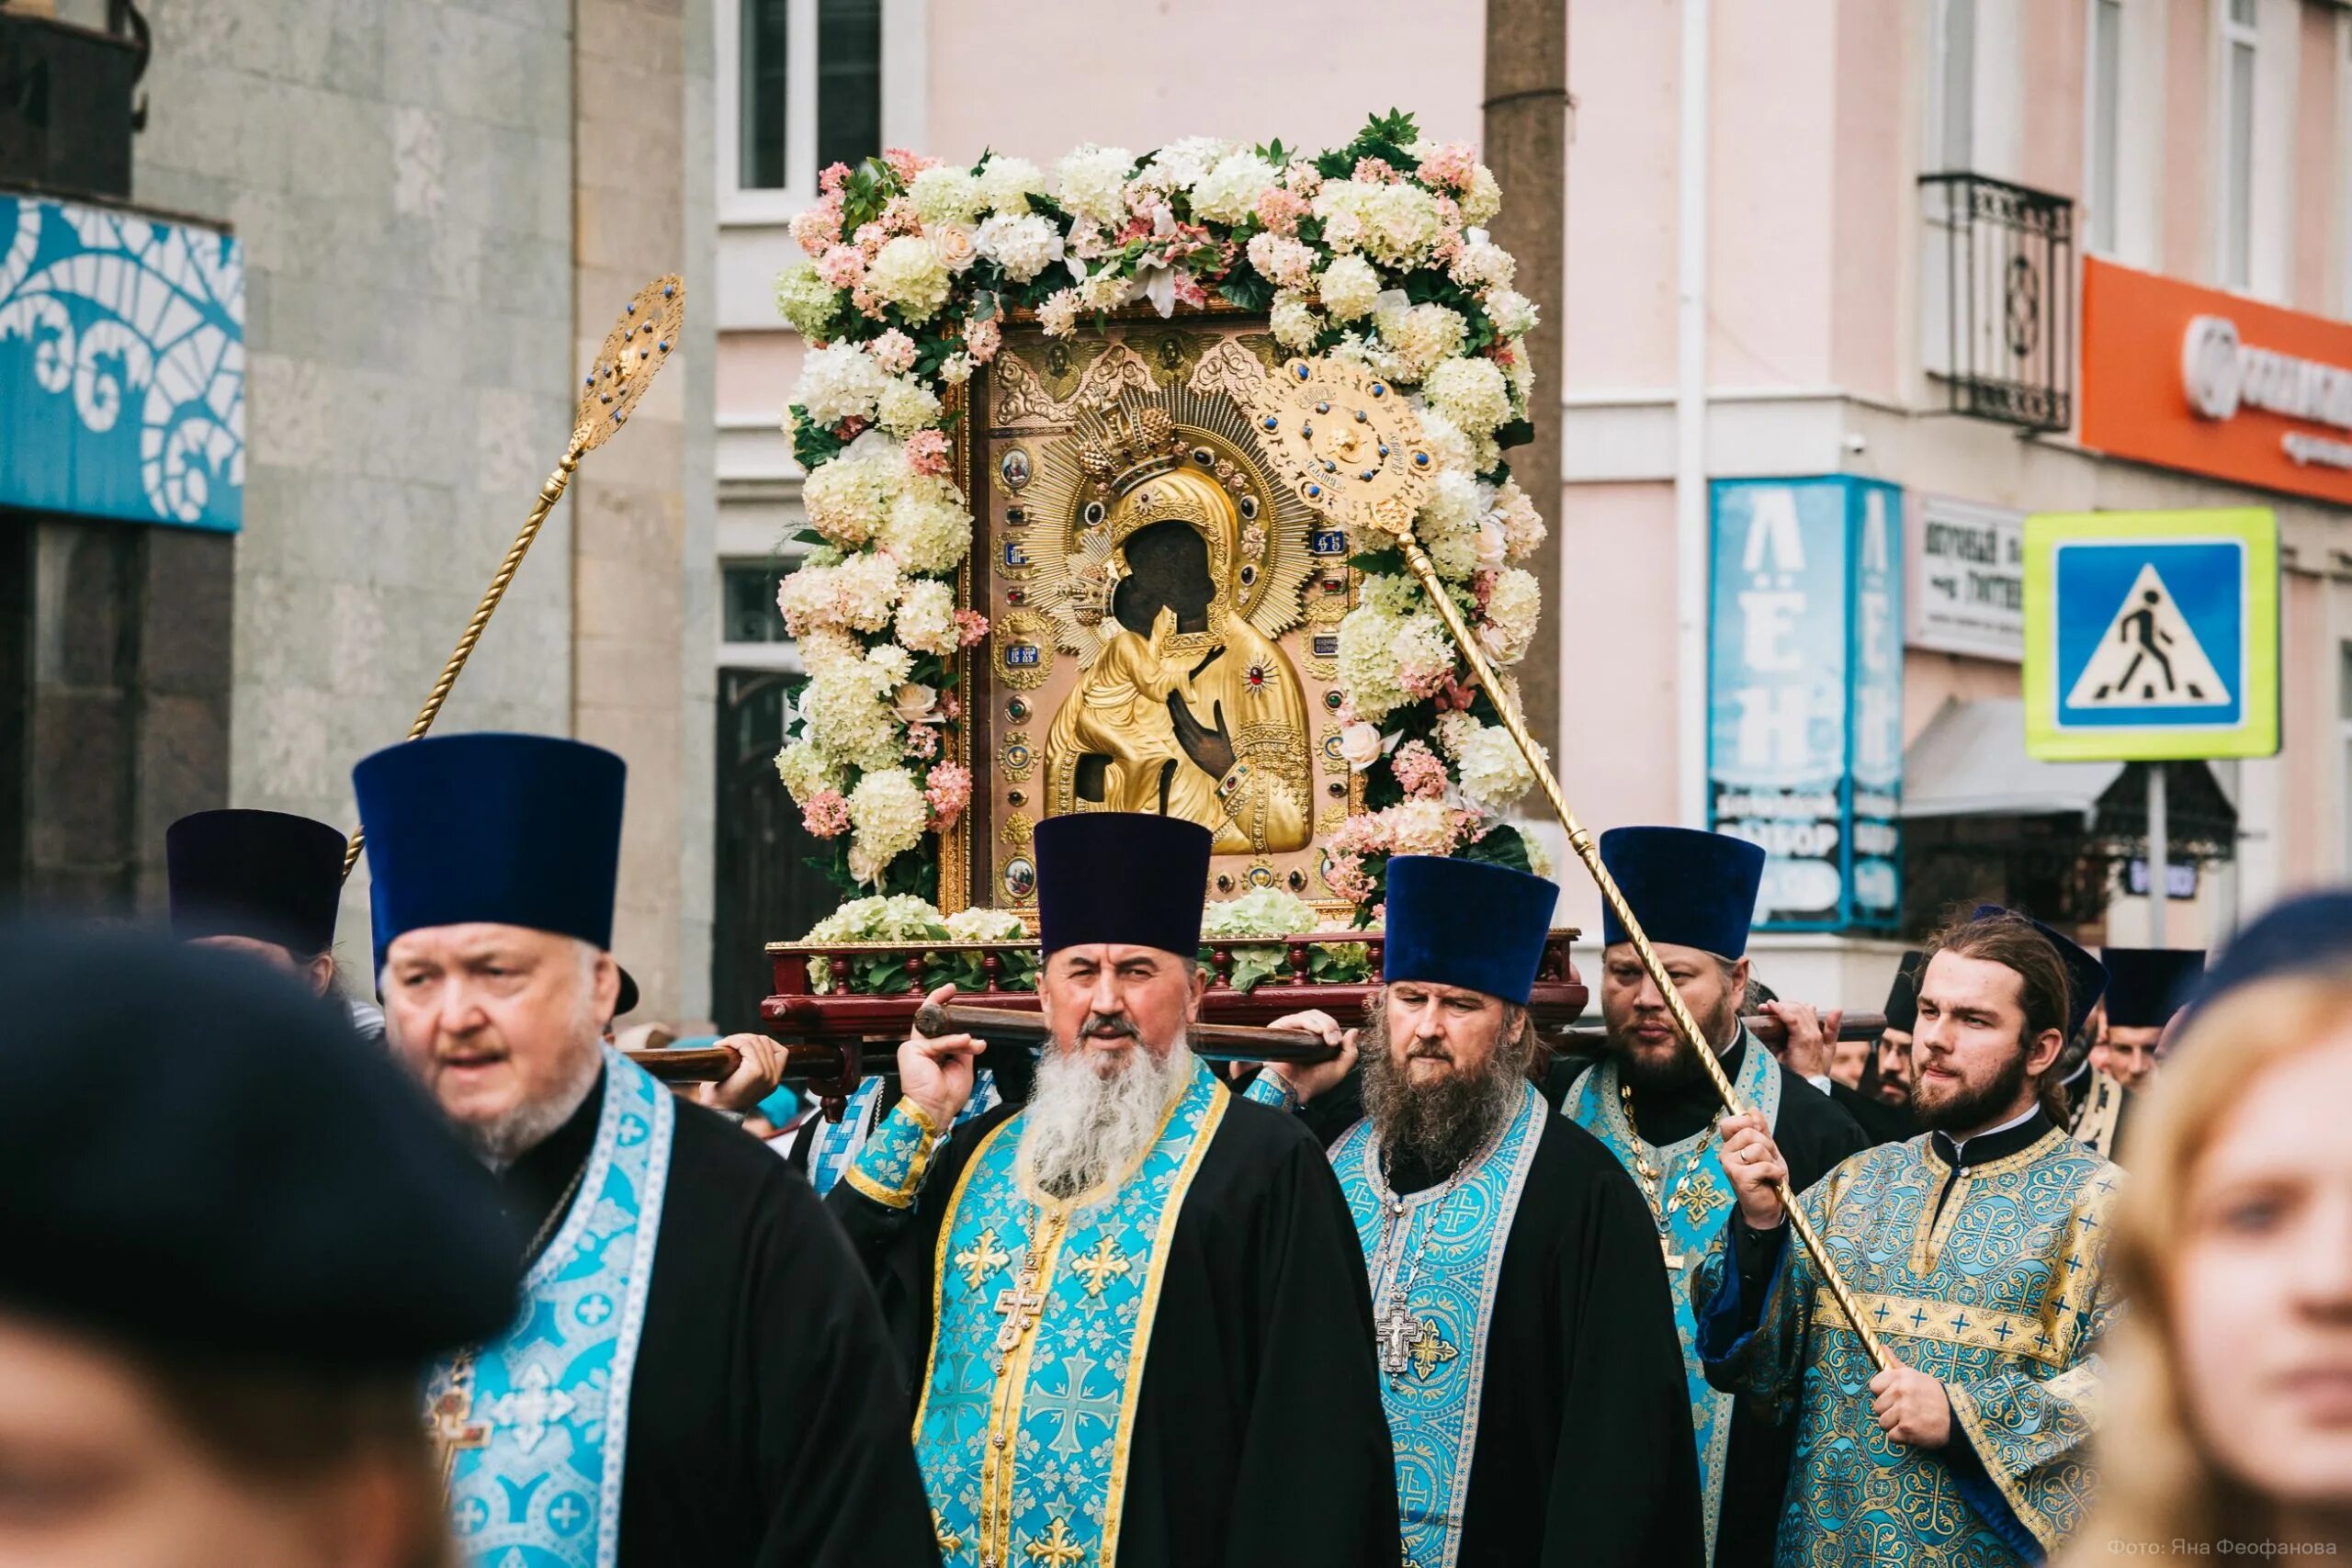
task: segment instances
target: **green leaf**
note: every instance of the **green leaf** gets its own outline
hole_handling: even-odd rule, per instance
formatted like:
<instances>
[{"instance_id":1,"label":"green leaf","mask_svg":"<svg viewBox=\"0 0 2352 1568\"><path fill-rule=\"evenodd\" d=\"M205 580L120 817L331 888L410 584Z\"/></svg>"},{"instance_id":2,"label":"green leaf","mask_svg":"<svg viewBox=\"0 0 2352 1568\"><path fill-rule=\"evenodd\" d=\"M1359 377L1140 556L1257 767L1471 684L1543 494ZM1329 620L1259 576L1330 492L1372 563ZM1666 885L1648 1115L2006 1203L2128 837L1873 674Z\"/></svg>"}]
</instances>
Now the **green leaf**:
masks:
<instances>
[{"instance_id":1,"label":"green leaf","mask_svg":"<svg viewBox=\"0 0 2352 1568\"><path fill-rule=\"evenodd\" d=\"M831 543L821 533L812 528L804 528L790 536L793 542L812 547L820 547Z\"/></svg>"},{"instance_id":2,"label":"green leaf","mask_svg":"<svg viewBox=\"0 0 2352 1568\"><path fill-rule=\"evenodd\" d=\"M1277 137L1269 142L1258 144L1252 149L1259 156L1278 168L1286 164L1293 155Z\"/></svg>"},{"instance_id":3,"label":"green leaf","mask_svg":"<svg viewBox=\"0 0 2352 1568\"><path fill-rule=\"evenodd\" d=\"M1408 569L1400 549L1391 547L1355 553L1347 558L1348 565L1368 574L1389 575L1403 575Z\"/></svg>"},{"instance_id":4,"label":"green leaf","mask_svg":"<svg viewBox=\"0 0 2352 1568\"><path fill-rule=\"evenodd\" d=\"M1252 946L1232 949L1233 964L1230 983L1234 990L1246 994L1258 984L1273 976L1286 966L1286 950L1276 945Z\"/></svg>"},{"instance_id":5,"label":"green leaf","mask_svg":"<svg viewBox=\"0 0 2352 1568\"><path fill-rule=\"evenodd\" d=\"M795 404L790 411L793 426L792 446L795 457L805 470L811 470L838 456L845 445L828 429L815 423L802 407Z\"/></svg>"},{"instance_id":6,"label":"green leaf","mask_svg":"<svg viewBox=\"0 0 2352 1568\"><path fill-rule=\"evenodd\" d=\"M1316 158L1314 167L1326 179L1345 179L1351 171L1355 161L1347 148L1325 152Z\"/></svg>"},{"instance_id":7,"label":"green leaf","mask_svg":"<svg viewBox=\"0 0 2352 1568\"><path fill-rule=\"evenodd\" d=\"M1498 824L1478 839L1459 851L1455 858L1500 865L1532 874L1524 839L1517 828L1506 824Z\"/></svg>"},{"instance_id":8,"label":"green leaf","mask_svg":"<svg viewBox=\"0 0 2352 1568\"><path fill-rule=\"evenodd\" d=\"M1533 441L1536 432L1532 422L1520 417L1498 426L1495 432L1495 438L1499 447L1506 448L1526 445Z\"/></svg>"},{"instance_id":9,"label":"green leaf","mask_svg":"<svg viewBox=\"0 0 2352 1568\"><path fill-rule=\"evenodd\" d=\"M1261 311L1270 310L1274 293L1273 287L1254 270L1238 262L1219 286L1219 294L1231 304L1247 310Z\"/></svg>"}]
</instances>

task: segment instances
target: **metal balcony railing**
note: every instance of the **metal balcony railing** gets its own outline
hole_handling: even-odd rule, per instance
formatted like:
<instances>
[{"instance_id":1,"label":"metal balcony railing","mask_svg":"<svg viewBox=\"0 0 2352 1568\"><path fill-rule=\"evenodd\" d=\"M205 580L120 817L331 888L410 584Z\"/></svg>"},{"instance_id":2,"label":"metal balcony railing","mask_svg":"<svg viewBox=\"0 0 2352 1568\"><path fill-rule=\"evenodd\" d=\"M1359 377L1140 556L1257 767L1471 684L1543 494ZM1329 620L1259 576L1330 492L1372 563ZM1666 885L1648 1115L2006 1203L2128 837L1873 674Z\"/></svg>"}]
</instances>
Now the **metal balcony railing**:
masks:
<instances>
[{"instance_id":1,"label":"metal balcony railing","mask_svg":"<svg viewBox=\"0 0 2352 1568\"><path fill-rule=\"evenodd\" d=\"M2041 431L2062 431L2071 426L2075 326L2073 203L2069 198L1969 172L1925 175L1919 181L1928 230L1923 244L1926 355L1928 368L1946 382L1951 412ZM1939 308L1943 317L1940 335L1932 316Z\"/></svg>"}]
</instances>

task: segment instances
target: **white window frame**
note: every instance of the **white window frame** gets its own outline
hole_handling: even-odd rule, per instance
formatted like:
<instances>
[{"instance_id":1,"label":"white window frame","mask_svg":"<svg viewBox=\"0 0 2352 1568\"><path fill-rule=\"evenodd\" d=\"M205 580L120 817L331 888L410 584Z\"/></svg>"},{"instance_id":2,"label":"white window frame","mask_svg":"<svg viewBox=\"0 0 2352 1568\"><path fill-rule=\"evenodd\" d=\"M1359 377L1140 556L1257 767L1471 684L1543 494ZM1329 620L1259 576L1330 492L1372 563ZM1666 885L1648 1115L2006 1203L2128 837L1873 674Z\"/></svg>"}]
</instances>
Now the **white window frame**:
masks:
<instances>
[{"instance_id":1,"label":"white window frame","mask_svg":"<svg viewBox=\"0 0 2352 1568\"><path fill-rule=\"evenodd\" d=\"M1970 172L1976 169L1979 135L1976 81L1982 52L1983 0L1932 0L1928 9L1928 70L1924 169L1928 174ZM1951 145L1950 18L1955 5L1966 5L1971 11L1970 55L1966 74L1970 146L1955 150Z\"/></svg>"},{"instance_id":2,"label":"white window frame","mask_svg":"<svg viewBox=\"0 0 2352 1568\"><path fill-rule=\"evenodd\" d=\"M2084 252L2113 258L2124 251L2125 130L2132 71L2132 19L2129 0L2085 0L2084 84L2085 124L2081 196L2083 221L2079 228ZM2098 45L2099 17L2111 6L2116 22L2116 54L2110 85L2114 119L2109 140L2114 161L2102 182L2098 169L2100 76ZM2102 241L2098 233L2098 211L2103 203L2107 209L2108 232Z\"/></svg>"},{"instance_id":3,"label":"white window frame","mask_svg":"<svg viewBox=\"0 0 2352 1568\"><path fill-rule=\"evenodd\" d=\"M741 184L741 0L715 0L717 211L721 227L780 225L817 200L818 45L818 0L788 0L787 27L786 184L779 188L743 188ZM928 0L883 0L881 118L884 144L922 150L926 138Z\"/></svg>"},{"instance_id":4,"label":"white window frame","mask_svg":"<svg viewBox=\"0 0 2352 1568\"><path fill-rule=\"evenodd\" d=\"M2253 292L2256 279L2256 231L2259 216L2255 187L2255 144L2259 135L2259 93L2263 65L2259 23L2262 0L2254 0L2255 21L2239 23L2232 15L2236 0L2212 0L2213 30L2212 118L2214 131L2211 144L2216 149L2213 186L2212 266L2215 284L2232 291ZM2240 240L2243 245L2242 268L2234 276L2232 265L2233 212L2238 195L2232 142L2233 55L2238 47L2251 51L2252 66L2248 73L2254 95L2245 107L2247 189L2244 194L2247 218Z\"/></svg>"}]
</instances>

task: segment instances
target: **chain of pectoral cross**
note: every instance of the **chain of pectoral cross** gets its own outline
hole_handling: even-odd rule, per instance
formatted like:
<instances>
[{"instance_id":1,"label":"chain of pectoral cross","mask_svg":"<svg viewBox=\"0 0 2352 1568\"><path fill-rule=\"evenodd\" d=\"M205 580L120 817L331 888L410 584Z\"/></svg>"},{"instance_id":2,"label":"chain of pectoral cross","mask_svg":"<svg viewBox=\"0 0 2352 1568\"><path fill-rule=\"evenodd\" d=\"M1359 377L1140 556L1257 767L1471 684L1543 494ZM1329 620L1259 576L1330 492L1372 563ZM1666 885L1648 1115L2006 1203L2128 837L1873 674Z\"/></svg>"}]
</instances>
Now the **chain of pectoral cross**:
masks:
<instances>
[{"instance_id":1,"label":"chain of pectoral cross","mask_svg":"<svg viewBox=\"0 0 2352 1568\"><path fill-rule=\"evenodd\" d=\"M1376 1191L1385 1209L1382 1239L1375 1250L1372 1274L1375 1290L1385 1274L1393 1281L1375 1321L1383 1372L1392 1378L1401 1378L1412 1365L1412 1350L1423 1326L1410 1306L1410 1292L1425 1258L1430 1239L1442 1224L1448 1203L1464 1182L1483 1162L1483 1153L1460 1166L1433 1200L1430 1219L1408 1262L1402 1258L1403 1241L1412 1229L1408 1221L1403 1223L1408 1202L1388 1185L1385 1150Z\"/></svg>"},{"instance_id":2,"label":"chain of pectoral cross","mask_svg":"<svg viewBox=\"0 0 2352 1568\"><path fill-rule=\"evenodd\" d=\"M1627 1127L1633 1143L1634 1174L1657 1227L1663 1260L1669 1270L1684 1269L1689 1259L1676 1249L1670 1229L1672 1211L1684 1204L1685 1195L1693 1179L1704 1168L1704 1155L1718 1133L1713 1124L1685 1158L1671 1192L1660 1199L1664 1172L1648 1161L1649 1146L1641 1137L1634 1116L1631 1085L1621 1078L1619 1088ZM1695 1194L1690 1203L1690 1218L1696 1223L1702 1212Z\"/></svg>"},{"instance_id":3,"label":"chain of pectoral cross","mask_svg":"<svg viewBox=\"0 0 2352 1568\"><path fill-rule=\"evenodd\" d=\"M1046 1287L1048 1261L1069 1219L1069 1205L1057 1203L1050 1209L1033 1203L1033 1235L1012 1286L1000 1289L992 1308L1002 1320L993 1342L991 1399L987 1446L983 1451L979 1533L983 1568L1004 1568L995 1560L993 1545L1000 1536L997 1501L1001 1467L1011 1460L1011 1433L1005 1420L1014 1403L1003 1396L1002 1383L1023 1340L1038 1325L1048 1298Z\"/></svg>"}]
</instances>

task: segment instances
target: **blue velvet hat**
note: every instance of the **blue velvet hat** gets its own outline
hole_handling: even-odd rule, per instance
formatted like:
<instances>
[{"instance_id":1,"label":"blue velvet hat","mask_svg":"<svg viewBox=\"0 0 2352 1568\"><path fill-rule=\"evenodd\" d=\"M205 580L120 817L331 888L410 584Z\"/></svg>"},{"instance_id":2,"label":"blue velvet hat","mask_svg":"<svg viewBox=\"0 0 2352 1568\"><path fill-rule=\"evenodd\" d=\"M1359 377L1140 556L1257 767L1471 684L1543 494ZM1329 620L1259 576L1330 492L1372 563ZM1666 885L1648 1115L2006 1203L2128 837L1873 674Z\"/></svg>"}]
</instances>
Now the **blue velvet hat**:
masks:
<instances>
[{"instance_id":1,"label":"blue velvet hat","mask_svg":"<svg viewBox=\"0 0 2352 1568\"><path fill-rule=\"evenodd\" d=\"M1034 830L1042 958L1068 946L1104 943L1145 946L1192 957L1198 952L1213 835L1206 829L1181 818L1148 814L1083 812L1049 817Z\"/></svg>"},{"instance_id":2,"label":"blue velvet hat","mask_svg":"<svg viewBox=\"0 0 2352 1568\"><path fill-rule=\"evenodd\" d=\"M619 856L626 765L618 756L599 748L559 738L481 732L395 744L359 761L353 776L373 878L371 895L379 960L393 940L412 930L475 921L526 927L576 937L601 950L609 948Z\"/></svg>"},{"instance_id":3,"label":"blue velvet hat","mask_svg":"<svg viewBox=\"0 0 2352 1568\"><path fill-rule=\"evenodd\" d=\"M2109 976L2106 968L2095 955L2052 927L2021 912L1990 903L1977 906L1972 912L1971 921L1990 919L2011 914L2025 920L2054 946L2067 972L2070 1009L2067 1033L2070 1039L2080 1032L2107 989Z\"/></svg>"},{"instance_id":4,"label":"blue velvet hat","mask_svg":"<svg viewBox=\"0 0 2352 1568\"><path fill-rule=\"evenodd\" d=\"M1612 829L1600 835L1600 854L1652 943L1695 948L1728 960L1744 955L1767 855L1759 846L1730 836L1678 828L1645 826ZM1604 900L1602 911L1603 945L1614 945L1628 940L1623 929Z\"/></svg>"},{"instance_id":5,"label":"blue velvet hat","mask_svg":"<svg viewBox=\"0 0 2352 1568\"><path fill-rule=\"evenodd\" d=\"M332 948L343 882L344 832L305 817L265 810L226 809L195 813L172 823L165 835L172 930L183 940L228 935L271 942L306 960Z\"/></svg>"},{"instance_id":6,"label":"blue velvet hat","mask_svg":"<svg viewBox=\"0 0 2352 1568\"><path fill-rule=\"evenodd\" d=\"M2163 1028L2185 1003L2204 966L2205 954L2202 950L2123 948L2103 947L2100 957L2109 976L2106 1001L2109 1024L2126 1028Z\"/></svg>"},{"instance_id":7,"label":"blue velvet hat","mask_svg":"<svg viewBox=\"0 0 2352 1568\"><path fill-rule=\"evenodd\" d=\"M2229 989L2276 975L2352 963L2352 890L2331 889L2303 894L2279 901L2242 930L2222 950L2196 989L2194 1005L2201 1006Z\"/></svg>"},{"instance_id":8,"label":"blue velvet hat","mask_svg":"<svg viewBox=\"0 0 2352 1568\"><path fill-rule=\"evenodd\" d=\"M1559 893L1555 883L1502 865L1452 858L1413 855L1394 857L1387 863L1384 980L1453 985L1524 1006L1532 990Z\"/></svg>"}]
</instances>

